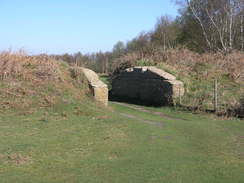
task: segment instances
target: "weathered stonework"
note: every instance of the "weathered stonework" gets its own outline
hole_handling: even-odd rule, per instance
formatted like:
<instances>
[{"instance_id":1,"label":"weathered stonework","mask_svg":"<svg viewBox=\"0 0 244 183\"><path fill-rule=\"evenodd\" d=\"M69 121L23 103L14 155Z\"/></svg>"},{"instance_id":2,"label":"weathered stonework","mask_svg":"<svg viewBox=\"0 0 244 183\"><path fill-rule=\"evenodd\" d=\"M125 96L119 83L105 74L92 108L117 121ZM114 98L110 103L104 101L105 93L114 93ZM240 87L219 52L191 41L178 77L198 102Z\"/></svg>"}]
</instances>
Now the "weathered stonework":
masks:
<instances>
[{"instance_id":1,"label":"weathered stonework","mask_svg":"<svg viewBox=\"0 0 244 183\"><path fill-rule=\"evenodd\" d=\"M89 85L90 88L96 101L100 102L106 106L108 105L108 89L107 85L100 80L98 76L95 72L91 70L86 68L81 67L78 69L80 69L88 81Z\"/></svg>"},{"instance_id":2,"label":"weathered stonework","mask_svg":"<svg viewBox=\"0 0 244 183\"><path fill-rule=\"evenodd\" d=\"M155 67L135 67L127 69L116 76L112 80L112 89L111 94L113 98L143 103L150 105L168 105L173 103L175 99L179 97L184 95L184 85L182 81L176 80L176 77L162 70Z\"/></svg>"}]
</instances>

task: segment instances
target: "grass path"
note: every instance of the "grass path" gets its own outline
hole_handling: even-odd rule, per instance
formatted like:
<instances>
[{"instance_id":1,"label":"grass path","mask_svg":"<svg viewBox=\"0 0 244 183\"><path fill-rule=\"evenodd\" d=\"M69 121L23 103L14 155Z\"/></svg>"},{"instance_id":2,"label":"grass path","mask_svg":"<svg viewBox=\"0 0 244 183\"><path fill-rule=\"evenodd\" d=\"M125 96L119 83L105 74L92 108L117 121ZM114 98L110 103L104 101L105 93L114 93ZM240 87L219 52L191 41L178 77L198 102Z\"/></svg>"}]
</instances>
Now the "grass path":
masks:
<instances>
[{"instance_id":1,"label":"grass path","mask_svg":"<svg viewBox=\"0 0 244 183\"><path fill-rule=\"evenodd\" d=\"M51 109L41 109L31 114L19 114L19 112L0 113L0 183L11 183L15 182L22 183L77 183L82 182L101 183L123 183L127 182L136 183L151 183L155 182L178 183L244 183L244 122L239 120L221 120L210 116L193 114L179 111L169 108L157 108L115 103L110 103L110 109L103 110L98 106L87 103L81 104L72 104L56 106Z\"/></svg>"},{"instance_id":2,"label":"grass path","mask_svg":"<svg viewBox=\"0 0 244 183\"><path fill-rule=\"evenodd\" d=\"M164 113L151 110L145 108L141 106L138 106L125 103L115 102L111 102L114 104L115 104L127 107L133 109L137 110L138 112L142 112L149 113L153 115L158 115L163 118L169 119L173 120L171 119L177 119L182 120L182 119L174 117L164 114Z\"/></svg>"},{"instance_id":3,"label":"grass path","mask_svg":"<svg viewBox=\"0 0 244 183\"><path fill-rule=\"evenodd\" d=\"M146 120L142 118L140 118L137 116L129 114L123 113L119 113L120 115L128 118L133 119L137 121L152 125L160 127L163 127L163 122L162 121L160 122L150 120Z\"/></svg>"}]
</instances>

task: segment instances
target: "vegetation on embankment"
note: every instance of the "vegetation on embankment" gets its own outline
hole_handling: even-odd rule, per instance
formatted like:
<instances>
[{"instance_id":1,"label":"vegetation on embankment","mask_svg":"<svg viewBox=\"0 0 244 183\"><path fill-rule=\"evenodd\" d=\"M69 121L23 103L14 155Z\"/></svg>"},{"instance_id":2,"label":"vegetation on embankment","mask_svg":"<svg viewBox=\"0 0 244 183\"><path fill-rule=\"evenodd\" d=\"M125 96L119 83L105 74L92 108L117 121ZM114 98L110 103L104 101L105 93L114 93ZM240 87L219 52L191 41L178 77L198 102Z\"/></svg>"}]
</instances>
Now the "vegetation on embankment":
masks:
<instances>
[{"instance_id":1,"label":"vegetation on embankment","mask_svg":"<svg viewBox=\"0 0 244 183\"><path fill-rule=\"evenodd\" d=\"M52 58L46 55L36 56L29 56L21 52L16 53L4 52L0 54L0 74L1 78L0 83L0 111L3 112L9 109L10 110L26 111L33 112L33 110L39 110L40 108L51 107L62 103L64 105L77 101L81 103L85 100L88 93L88 86L82 74L76 75L78 73L71 73L67 64L63 62L58 62Z\"/></svg>"},{"instance_id":2,"label":"vegetation on embankment","mask_svg":"<svg viewBox=\"0 0 244 183\"><path fill-rule=\"evenodd\" d=\"M181 98L182 102L181 105L189 109L198 110L214 110L214 83L216 79L218 82L218 113L222 115L244 117L244 71L244 53L240 52L234 52L231 54L225 55L221 53L210 53L200 54L184 49L169 49L155 55L149 56L142 59L139 54L134 53L132 54L129 53L119 59L112 75L110 76L112 77L123 70L130 67L137 66L156 66L176 76L179 80L183 81L186 89L185 96Z\"/></svg>"},{"instance_id":3,"label":"vegetation on embankment","mask_svg":"<svg viewBox=\"0 0 244 183\"><path fill-rule=\"evenodd\" d=\"M55 183L64 182L169 182L220 182L224 183L237 182L243 182L244 161L243 130L243 122L239 120L221 120L213 116L197 115L168 108L158 108L120 105L112 102L109 108L103 108L87 97L88 90L84 78L78 73L70 72L68 65L45 56L39 57L31 57L23 54L1 53L0 58L1 69L0 94L0 182L8 183L17 182L21 183L30 182L51 182Z\"/></svg>"}]
</instances>

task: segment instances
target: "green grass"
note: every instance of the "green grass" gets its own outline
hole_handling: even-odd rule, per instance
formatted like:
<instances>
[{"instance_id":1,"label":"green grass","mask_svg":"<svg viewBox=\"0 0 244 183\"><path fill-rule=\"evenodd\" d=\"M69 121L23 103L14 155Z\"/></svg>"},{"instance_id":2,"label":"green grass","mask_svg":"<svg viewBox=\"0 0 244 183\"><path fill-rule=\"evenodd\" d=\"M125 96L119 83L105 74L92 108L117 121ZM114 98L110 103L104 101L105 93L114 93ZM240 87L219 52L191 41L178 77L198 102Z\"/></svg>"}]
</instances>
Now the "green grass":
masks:
<instances>
[{"instance_id":1,"label":"green grass","mask_svg":"<svg viewBox=\"0 0 244 183\"><path fill-rule=\"evenodd\" d=\"M244 183L244 122L239 120L221 120L211 116L199 115L177 111L172 108L158 108L144 107L150 110L163 112L174 119L165 119L157 115L138 111L130 108L111 103L111 109L105 110L87 101L82 104L75 103L55 105L51 108L42 108L31 114L22 115L17 111L10 111L0 114L0 183L7 183L60 183L66 182L70 183L83 182L112 183L116 182L147 183L158 182L177 183ZM163 128L144 123L140 119L157 121L163 123ZM131 119L120 115L119 113L125 113L139 118Z\"/></svg>"}]
</instances>

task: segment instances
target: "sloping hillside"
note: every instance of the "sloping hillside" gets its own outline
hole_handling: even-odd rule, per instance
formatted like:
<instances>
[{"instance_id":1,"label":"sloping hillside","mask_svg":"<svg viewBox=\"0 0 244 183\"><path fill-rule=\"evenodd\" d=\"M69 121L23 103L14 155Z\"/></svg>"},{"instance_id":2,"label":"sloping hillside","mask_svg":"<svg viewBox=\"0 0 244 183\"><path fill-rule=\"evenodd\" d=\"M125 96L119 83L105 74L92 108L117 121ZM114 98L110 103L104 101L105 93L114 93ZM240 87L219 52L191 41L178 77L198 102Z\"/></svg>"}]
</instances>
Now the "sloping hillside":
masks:
<instances>
[{"instance_id":1,"label":"sloping hillside","mask_svg":"<svg viewBox=\"0 0 244 183\"><path fill-rule=\"evenodd\" d=\"M80 103L85 102L88 91L87 83L81 73L74 73L69 70L69 66L65 63L57 61L47 56L28 56L23 53L7 53L0 53L0 74L1 78L0 83L0 109L3 113L7 109L15 110L22 111L20 110L26 111L31 110L28 112L42 108L63 104L68 104L74 102Z\"/></svg>"},{"instance_id":2,"label":"sloping hillside","mask_svg":"<svg viewBox=\"0 0 244 183\"><path fill-rule=\"evenodd\" d=\"M67 182L71 183L82 182L131 182L135 183L148 182L188 183L193 182L201 183L210 182L222 183L243 182L244 160L244 142L243 134L244 126L242 120L222 120L210 115L198 115L180 111L174 108L156 108L117 103L110 103L107 109L95 103L89 95L86 82L80 73L71 73L67 65L44 56L38 57L31 57L21 54L2 53L0 57L1 62L0 103L0 182L7 183L25 183L50 182L54 183Z\"/></svg>"}]
</instances>

